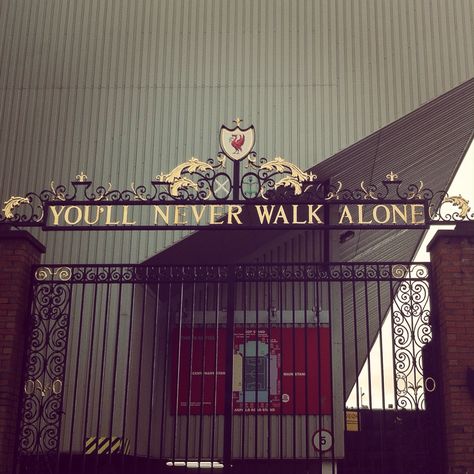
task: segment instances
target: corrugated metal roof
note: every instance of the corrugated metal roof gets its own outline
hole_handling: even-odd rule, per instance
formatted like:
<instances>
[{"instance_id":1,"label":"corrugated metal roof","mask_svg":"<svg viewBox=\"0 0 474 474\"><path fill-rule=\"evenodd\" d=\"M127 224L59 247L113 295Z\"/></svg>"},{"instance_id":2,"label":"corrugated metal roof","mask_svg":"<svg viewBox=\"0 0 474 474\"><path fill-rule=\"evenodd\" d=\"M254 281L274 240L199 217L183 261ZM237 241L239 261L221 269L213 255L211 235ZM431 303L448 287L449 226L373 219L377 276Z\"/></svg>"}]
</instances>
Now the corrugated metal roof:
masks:
<instances>
[{"instance_id":1,"label":"corrugated metal roof","mask_svg":"<svg viewBox=\"0 0 474 474\"><path fill-rule=\"evenodd\" d=\"M422 180L426 187L436 190L447 190L468 148L474 134L474 78L445 94L310 169L322 179L341 180L348 189L358 187L363 179L368 184L380 183L389 171L395 171L407 185ZM301 243L303 233L298 231L283 232L273 231L199 231L147 261L147 263L217 263L246 261L250 259L272 261L271 256L279 253L270 251L276 241L295 241ZM361 230L356 232L355 237L339 246L336 253L338 261L412 261L424 235L424 230L393 230L381 231ZM356 289L354 302L352 292L345 292L343 304L348 308L355 308L358 315L365 315L367 304L369 319L369 335L366 329L365 319L355 320L349 317L344 324L344 332L346 344L346 357L347 396L367 357L367 347L371 347L379 332L378 312L375 287L368 288L368 304L365 299L365 288L360 285ZM386 315L391 303L388 286L380 294L382 313ZM291 252L290 257L297 261L308 260L308 254L301 252ZM280 256L274 261L282 261Z\"/></svg>"},{"instance_id":2,"label":"corrugated metal roof","mask_svg":"<svg viewBox=\"0 0 474 474\"><path fill-rule=\"evenodd\" d=\"M311 171L323 180L342 181L345 188L352 189L358 188L362 180L367 184L380 184L391 170L396 172L406 185L423 181L425 187L435 190L447 190L473 137L474 129L474 78L410 113L313 167ZM148 260L147 263L192 263L234 261L244 260L249 248L254 249L286 232L268 231L259 233L242 231L199 231ZM416 230L392 230L380 231L358 230L355 237L340 247L337 258L341 261L411 261L425 232ZM290 231L294 234L300 231Z\"/></svg>"}]
</instances>

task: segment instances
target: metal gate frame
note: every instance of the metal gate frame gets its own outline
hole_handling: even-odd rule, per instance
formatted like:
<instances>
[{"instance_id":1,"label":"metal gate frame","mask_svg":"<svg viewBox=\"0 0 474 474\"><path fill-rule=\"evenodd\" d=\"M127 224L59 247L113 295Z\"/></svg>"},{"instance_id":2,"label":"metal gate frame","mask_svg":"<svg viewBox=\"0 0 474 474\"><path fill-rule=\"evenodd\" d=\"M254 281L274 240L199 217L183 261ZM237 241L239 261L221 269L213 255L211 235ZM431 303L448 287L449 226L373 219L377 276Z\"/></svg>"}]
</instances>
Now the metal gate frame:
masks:
<instances>
[{"instance_id":1,"label":"metal gate frame","mask_svg":"<svg viewBox=\"0 0 474 474\"><path fill-rule=\"evenodd\" d=\"M355 263L297 263L293 264L271 263L187 266L101 265L52 265L35 267L32 277L31 310L25 354L21 407L18 423L18 446L17 463L21 472L64 472L59 447L63 414L63 388L67 356L72 293L74 285L175 283L220 282L228 284L227 313L227 327L233 329L226 332L226 355L224 449L222 461L227 469L238 461L232 456L232 385L235 290L237 283L274 282L324 282L338 284L342 295L344 283L373 282L379 287L381 282L389 282L392 318L395 401L395 411L408 409L417 411L425 409L425 403L437 405L438 391L436 355L428 355L429 365L422 371L425 347L437 348L433 341L437 331L431 331L432 313L430 306L429 263L395 262L386 263L359 262ZM417 466L408 471L404 462L403 472L428 472L418 457ZM430 453L438 456L441 451L432 443ZM378 300L380 324L386 315L381 313L380 300ZM436 456L430 466L441 466ZM370 341L369 352L376 341ZM409 379L414 376L411 388ZM369 302L366 289L365 301ZM421 379L424 385L417 385ZM342 472L360 472L347 470Z\"/></svg>"}]
</instances>

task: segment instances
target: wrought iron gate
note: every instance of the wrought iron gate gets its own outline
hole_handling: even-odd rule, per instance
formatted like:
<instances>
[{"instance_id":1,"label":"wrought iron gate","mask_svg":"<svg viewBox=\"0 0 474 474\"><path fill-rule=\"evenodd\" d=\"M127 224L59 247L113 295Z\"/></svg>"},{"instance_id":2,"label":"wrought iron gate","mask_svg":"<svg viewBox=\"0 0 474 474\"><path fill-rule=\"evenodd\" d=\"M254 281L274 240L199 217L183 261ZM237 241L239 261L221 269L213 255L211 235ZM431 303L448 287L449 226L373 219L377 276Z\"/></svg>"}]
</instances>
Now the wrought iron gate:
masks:
<instances>
[{"instance_id":1,"label":"wrought iron gate","mask_svg":"<svg viewBox=\"0 0 474 474\"><path fill-rule=\"evenodd\" d=\"M234 472L249 472L266 462L276 471L336 473L401 472L435 473L440 466L436 441L437 378L429 293L429 264L416 263L338 263L270 264L261 263L244 265L172 266L110 265L41 266L34 270L29 339L26 355L17 465L21 472L46 473L135 472L178 472L182 469L228 469Z\"/></svg>"}]
</instances>

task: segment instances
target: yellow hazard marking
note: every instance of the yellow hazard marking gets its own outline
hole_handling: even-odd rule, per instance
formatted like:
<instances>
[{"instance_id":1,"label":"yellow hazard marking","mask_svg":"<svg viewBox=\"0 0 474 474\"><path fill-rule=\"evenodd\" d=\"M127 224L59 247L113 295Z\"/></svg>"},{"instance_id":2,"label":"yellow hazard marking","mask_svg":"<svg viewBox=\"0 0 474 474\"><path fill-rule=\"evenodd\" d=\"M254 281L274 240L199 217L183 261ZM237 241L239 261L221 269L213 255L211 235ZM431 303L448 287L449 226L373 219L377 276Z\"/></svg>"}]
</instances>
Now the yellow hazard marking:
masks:
<instances>
[{"instance_id":1,"label":"yellow hazard marking","mask_svg":"<svg viewBox=\"0 0 474 474\"><path fill-rule=\"evenodd\" d=\"M117 436L107 437L99 437L94 436L86 438L85 444L85 455L98 454L104 454L117 453L130 454L130 443L129 439L123 439Z\"/></svg>"}]
</instances>

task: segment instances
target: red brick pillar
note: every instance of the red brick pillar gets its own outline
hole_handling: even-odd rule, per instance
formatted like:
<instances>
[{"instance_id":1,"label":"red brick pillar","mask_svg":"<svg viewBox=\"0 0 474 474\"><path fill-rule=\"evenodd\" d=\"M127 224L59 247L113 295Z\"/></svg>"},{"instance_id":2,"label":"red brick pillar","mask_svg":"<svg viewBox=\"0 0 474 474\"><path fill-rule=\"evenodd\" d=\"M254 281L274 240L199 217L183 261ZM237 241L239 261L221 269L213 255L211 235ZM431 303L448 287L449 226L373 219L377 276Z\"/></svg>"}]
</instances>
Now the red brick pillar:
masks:
<instances>
[{"instance_id":1,"label":"red brick pillar","mask_svg":"<svg viewBox=\"0 0 474 474\"><path fill-rule=\"evenodd\" d=\"M453 231L446 230L438 231L428 246L433 267L433 279L434 291L433 312L438 324L440 347L440 362L445 433L447 472L451 474L474 474L474 386L469 390L468 368L474 369L474 223L459 223Z\"/></svg>"},{"instance_id":2,"label":"red brick pillar","mask_svg":"<svg viewBox=\"0 0 474 474\"><path fill-rule=\"evenodd\" d=\"M45 250L43 245L25 231L0 230L0 474L10 474L13 466L13 458L16 447L16 434L21 380L25 332L25 319L28 313L29 293L31 277L31 266L40 262L41 255Z\"/></svg>"}]
</instances>

